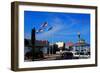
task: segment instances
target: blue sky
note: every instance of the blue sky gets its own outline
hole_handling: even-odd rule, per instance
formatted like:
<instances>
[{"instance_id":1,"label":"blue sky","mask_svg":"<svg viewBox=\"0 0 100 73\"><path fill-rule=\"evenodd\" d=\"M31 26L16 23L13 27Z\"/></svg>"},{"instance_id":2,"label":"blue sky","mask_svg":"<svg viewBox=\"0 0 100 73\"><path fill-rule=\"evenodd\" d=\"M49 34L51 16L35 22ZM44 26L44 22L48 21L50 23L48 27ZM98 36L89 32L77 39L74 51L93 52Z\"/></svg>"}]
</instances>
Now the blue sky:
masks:
<instances>
[{"instance_id":1,"label":"blue sky","mask_svg":"<svg viewBox=\"0 0 100 73\"><path fill-rule=\"evenodd\" d=\"M36 27L34 28L37 30L39 30L40 26L45 22L49 23L48 24L45 28L43 32L41 33L36 33L36 39L39 40L48 40L50 42L54 42L52 43L59 41L67 42L70 41L74 42L74 43L78 41L77 33L80 32L82 40L83 39L85 39L86 42L90 43L90 14L74 13L66 13L50 12L45 12L29 11L24 11L24 38L30 39L31 37L31 32L32 28ZM53 27L50 31L46 30L50 27Z\"/></svg>"}]
</instances>

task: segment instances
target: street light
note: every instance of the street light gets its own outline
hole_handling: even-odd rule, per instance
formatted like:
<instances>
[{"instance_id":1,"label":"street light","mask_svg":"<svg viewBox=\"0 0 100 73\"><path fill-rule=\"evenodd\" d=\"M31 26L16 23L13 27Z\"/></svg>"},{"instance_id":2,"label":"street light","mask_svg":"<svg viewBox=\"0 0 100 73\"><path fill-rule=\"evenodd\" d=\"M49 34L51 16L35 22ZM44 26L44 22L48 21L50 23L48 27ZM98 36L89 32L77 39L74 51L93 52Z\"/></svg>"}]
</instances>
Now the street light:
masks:
<instances>
[{"instance_id":1,"label":"street light","mask_svg":"<svg viewBox=\"0 0 100 73\"><path fill-rule=\"evenodd\" d=\"M79 43L79 59L80 57L80 52L81 48L80 43L80 32L78 32L77 35L78 35Z\"/></svg>"},{"instance_id":2,"label":"street light","mask_svg":"<svg viewBox=\"0 0 100 73\"><path fill-rule=\"evenodd\" d=\"M80 43L80 32L76 33L78 34L78 37Z\"/></svg>"}]
</instances>

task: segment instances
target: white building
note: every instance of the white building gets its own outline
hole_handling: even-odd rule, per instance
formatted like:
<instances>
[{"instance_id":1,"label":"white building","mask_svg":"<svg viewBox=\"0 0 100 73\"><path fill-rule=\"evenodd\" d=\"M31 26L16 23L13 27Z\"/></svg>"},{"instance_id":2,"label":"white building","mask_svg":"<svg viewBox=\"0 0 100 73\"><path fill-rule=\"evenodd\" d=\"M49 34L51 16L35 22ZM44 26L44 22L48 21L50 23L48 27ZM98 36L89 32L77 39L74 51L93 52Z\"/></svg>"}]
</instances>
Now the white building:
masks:
<instances>
[{"instance_id":1,"label":"white building","mask_svg":"<svg viewBox=\"0 0 100 73\"><path fill-rule=\"evenodd\" d=\"M59 49L60 48L64 46L64 42L56 42L56 46L57 44Z\"/></svg>"}]
</instances>

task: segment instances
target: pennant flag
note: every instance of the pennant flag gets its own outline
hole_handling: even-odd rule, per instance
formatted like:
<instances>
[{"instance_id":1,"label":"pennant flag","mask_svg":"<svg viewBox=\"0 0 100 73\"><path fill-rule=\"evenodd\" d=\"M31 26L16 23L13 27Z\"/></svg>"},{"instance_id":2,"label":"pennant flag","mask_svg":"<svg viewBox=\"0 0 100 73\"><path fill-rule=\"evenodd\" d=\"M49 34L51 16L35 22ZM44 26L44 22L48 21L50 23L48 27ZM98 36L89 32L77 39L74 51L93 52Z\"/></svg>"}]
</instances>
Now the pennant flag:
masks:
<instances>
[{"instance_id":1,"label":"pennant flag","mask_svg":"<svg viewBox=\"0 0 100 73\"><path fill-rule=\"evenodd\" d=\"M43 29L39 29L39 32L43 32L44 30Z\"/></svg>"},{"instance_id":2,"label":"pennant flag","mask_svg":"<svg viewBox=\"0 0 100 73\"><path fill-rule=\"evenodd\" d=\"M45 27L49 24L46 22L45 22L41 25L41 27Z\"/></svg>"},{"instance_id":3,"label":"pennant flag","mask_svg":"<svg viewBox=\"0 0 100 73\"><path fill-rule=\"evenodd\" d=\"M36 33L40 33L45 31L47 29L45 27L49 26L48 25L48 24L49 23L45 22L39 27L41 28L37 30ZM47 28L48 31L52 29L52 28L51 26L48 30Z\"/></svg>"},{"instance_id":4,"label":"pennant flag","mask_svg":"<svg viewBox=\"0 0 100 73\"><path fill-rule=\"evenodd\" d=\"M54 27L50 26L52 27L48 28L48 32L49 31Z\"/></svg>"},{"instance_id":5,"label":"pennant flag","mask_svg":"<svg viewBox=\"0 0 100 73\"><path fill-rule=\"evenodd\" d=\"M42 29L40 29L35 32L38 33L45 31Z\"/></svg>"}]
</instances>

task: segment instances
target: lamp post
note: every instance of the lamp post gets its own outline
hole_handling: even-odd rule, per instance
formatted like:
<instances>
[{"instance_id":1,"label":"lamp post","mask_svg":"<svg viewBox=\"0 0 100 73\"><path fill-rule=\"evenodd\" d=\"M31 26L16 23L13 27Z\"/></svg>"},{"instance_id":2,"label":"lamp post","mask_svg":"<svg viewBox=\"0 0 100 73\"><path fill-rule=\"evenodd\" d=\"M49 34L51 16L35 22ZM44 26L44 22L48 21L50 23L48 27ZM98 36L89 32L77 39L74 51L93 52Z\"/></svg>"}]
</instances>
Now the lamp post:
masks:
<instances>
[{"instance_id":1,"label":"lamp post","mask_svg":"<svg viewBox=\"0 0 100 73\"><path fill-rule=\"evenodd\" d=\"M78 34L78 37L80 43L80 32L76 33Z\"/></svg>"},{"instance_id":2,"label":"lamp post","mask_svg":"<svg viewBox=\"0 0 100 73\"><path fill-rule=\"evenodd\" d=\"M80 57L80 52L81 48L80 43L80 32L78 32L77 35L78 35L79 45L79 59Z\"/></svg>"}]
</instances>

